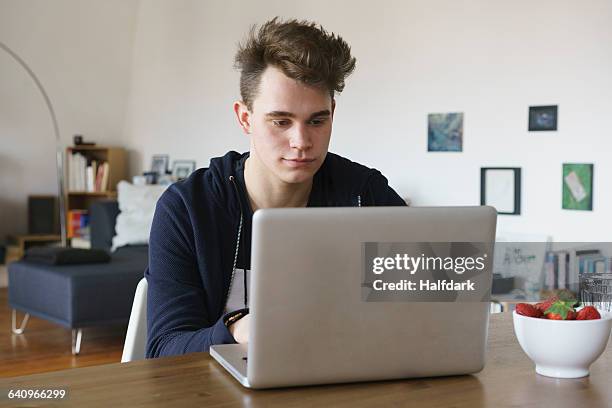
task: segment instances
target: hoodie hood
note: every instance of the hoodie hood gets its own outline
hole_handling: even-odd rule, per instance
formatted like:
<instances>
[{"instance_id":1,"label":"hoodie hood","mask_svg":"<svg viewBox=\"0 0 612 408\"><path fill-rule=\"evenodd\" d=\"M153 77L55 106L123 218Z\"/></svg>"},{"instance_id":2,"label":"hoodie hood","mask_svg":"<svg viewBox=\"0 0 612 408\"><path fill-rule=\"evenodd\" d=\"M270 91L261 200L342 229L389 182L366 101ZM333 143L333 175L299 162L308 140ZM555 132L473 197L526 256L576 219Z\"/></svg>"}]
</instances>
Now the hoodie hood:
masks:
<instances>
[{"instance_id":1,"label":"hoodie hood","mask_svg":"<svg viewBox=\"0 0 612 408\"><path fill-rule=\"evenodd\" d=\"M372 177L380 174L377 170L366 167L332 153L328 152L323 163L313 178L313 186L308 203L308 207L331 206L356 206L364 199L369 181ZM231 151L221 157L211 159L209 168L198 170L204 172L205 189L210 192L210 198L216 202L218 206L226 210L230 216L235 217L239 215L241 211L240 204L244 213L252 213L246 190L244 178L244 166L250 152L242 153ZM240 197L236 197L236 187ZM194 174L193 176L199 177L203 176ZM232 175L236 184L232 182Z\"/></svg>"},{"instance_id":2,"label":"hoodie hood","mask_svg":"<svg viewBox=\"0 0 612 408\"><path fill-rule=\"evenodd\" d=\"M206 190L210 192L210 198L216 202L219 207L225 209L230 217L236 217L240 215L242 206L243 211L250 207L246 193L246 187L244 183L244 163L249 156L249 152L241 153L231 151L223 156L211 159L210 164L208 169L203 169L205 173L204 181ZM237 197L237 192L237 188L239 196Z\"/></svg>"}]
</instances>

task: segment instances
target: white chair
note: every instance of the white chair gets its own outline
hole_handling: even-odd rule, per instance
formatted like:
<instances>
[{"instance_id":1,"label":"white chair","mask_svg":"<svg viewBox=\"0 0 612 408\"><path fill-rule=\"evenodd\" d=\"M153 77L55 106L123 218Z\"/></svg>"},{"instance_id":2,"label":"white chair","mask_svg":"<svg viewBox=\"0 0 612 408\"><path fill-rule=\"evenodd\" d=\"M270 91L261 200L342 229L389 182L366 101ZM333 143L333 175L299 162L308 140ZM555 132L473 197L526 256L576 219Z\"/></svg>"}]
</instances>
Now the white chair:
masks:
<instances>
[{"instance_id":1,"label":"white chair","mask_svg":"<svg viewBox=\"0 0 612 408\"><path fill-rule=\"evenodd\" d=\"M146 317L147 303L147 290L148 286L146 278L142 278L137 286L128 326L121 362L127 362L137 360L141 360L145 358L145 354L147 337L147 321Z\"/></svg>"}]
</instances>

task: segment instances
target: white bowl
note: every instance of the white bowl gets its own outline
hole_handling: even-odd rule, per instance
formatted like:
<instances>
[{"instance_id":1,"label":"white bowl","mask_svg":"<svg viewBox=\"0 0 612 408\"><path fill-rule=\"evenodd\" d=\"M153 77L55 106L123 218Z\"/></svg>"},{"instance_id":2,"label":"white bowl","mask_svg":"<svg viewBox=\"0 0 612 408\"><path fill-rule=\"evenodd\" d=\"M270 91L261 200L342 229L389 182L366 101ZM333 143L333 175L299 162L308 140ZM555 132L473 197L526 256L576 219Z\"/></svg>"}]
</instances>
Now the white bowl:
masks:
<instances>
[{"instance_id":1,"label":"white bowl","mask_svg":"<svg viewBox=\"0 0 612 408\"><path fill-rule=\"evenodd\" d=\"M545 376L559 378L577 378L589 375L589 367L605 350L612 327L612 313L599 310L602 319L592 320L552 320L527 317L513 312L513 318L515 334L523 350L535 364L537 373Z\"/></svg>"}]
</instances>

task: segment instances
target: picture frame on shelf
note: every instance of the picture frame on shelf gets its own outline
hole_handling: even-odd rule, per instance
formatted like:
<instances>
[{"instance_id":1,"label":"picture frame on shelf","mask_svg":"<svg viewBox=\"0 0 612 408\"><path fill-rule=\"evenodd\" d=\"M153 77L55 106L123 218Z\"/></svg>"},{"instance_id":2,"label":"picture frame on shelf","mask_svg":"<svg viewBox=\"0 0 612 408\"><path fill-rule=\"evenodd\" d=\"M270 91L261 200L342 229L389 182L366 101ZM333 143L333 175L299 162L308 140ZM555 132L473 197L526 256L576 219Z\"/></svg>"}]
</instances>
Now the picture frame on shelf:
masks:
<instances>
[{"instance_id":1,"label":"picture frame on shelf","mask_svg":"<svg viewBox=\"0 0 612 408\"><path fill-rule=\"evenodd\" d=\"M174 160L172 168L172 175L174 179L178 181L185 179L195 170L196 166L196 162L191 160Z\"/></svg>"},{"instance_id":2,"label":"picture frame on shelf","mask_svg":"<svg viewBox=\"0 0 612 408\"><path fill-rule=\"evenodd\" d=\"M497 210L498 214L517 215L521 215L521 168L515 167L482 167L480 174L480 184L481 188L480 197L480 204L492 206Z\"/></svg>"},{"instance_id":3,"label":"picture frame on shelf","mask_svg":"<svg viewBox=\"0 0 612 408\"><path fill-rule=\"evenodd\" d=\"M169 155L153 155L151 163L150 172L154 172L159 176L165 175L168 171L169 165Z\"/></svg>"},{"instance_id":4,"label":"picture frame on shelf","mask_svg":"<svg viewBox=\"0 0 612 408\"><path fill-rule=\"evenodd\" d=\"M529 106L529 116L528 131L557 131L558 113L558 105L548 105L546 106Z\"/></svg>"}]
</instances>

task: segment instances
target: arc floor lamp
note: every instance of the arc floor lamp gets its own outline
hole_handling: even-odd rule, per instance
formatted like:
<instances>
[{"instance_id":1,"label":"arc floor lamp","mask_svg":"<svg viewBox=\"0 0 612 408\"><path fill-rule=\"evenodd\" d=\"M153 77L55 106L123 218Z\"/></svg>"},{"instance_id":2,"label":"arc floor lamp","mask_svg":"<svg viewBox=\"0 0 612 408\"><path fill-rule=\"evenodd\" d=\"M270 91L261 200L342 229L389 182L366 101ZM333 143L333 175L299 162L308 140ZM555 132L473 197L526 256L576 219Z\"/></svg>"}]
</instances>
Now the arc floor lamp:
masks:
<instances>
[{"instance_id":1,"label":"arc floor lamp","mask_svg":"<svg viewBox=\"0 0 612 408\"><path fill-rule=\"evenodd\" d=\"M59 212L60 218L61 246L67 247L66 220L64 186L63 153L60 136L59 127L53 106L48 95L37 76L23 59L2 42L0 40L0 48L10 55L28 74L35 84L43 97L47 108L51 117L56 143L56 162ZM16 320L16 310L12 310L12 332L15 334L22 334L29 319L29 313L26 313L19 327L17 327ZM72 354L79 354L82 335L82 329L72 329Z\"/></svg>"},{"instance_id":2,"label":"arc floor lamp","mask_svg":"<svg viewBox=\"0 0 612 408\"><path fill-rule=\"evenodd\" d=\"M60 223L61 242L62 248L67 246L65 202L64 187L63 153L60 136L59 127L53 106L48 95L37 76L23 59L0 40L0 48L10 55L28 74L35 84L43 97L47 108L51 117L56 143L56 166L57 174Z\"/></svg>"}]
</instances>

